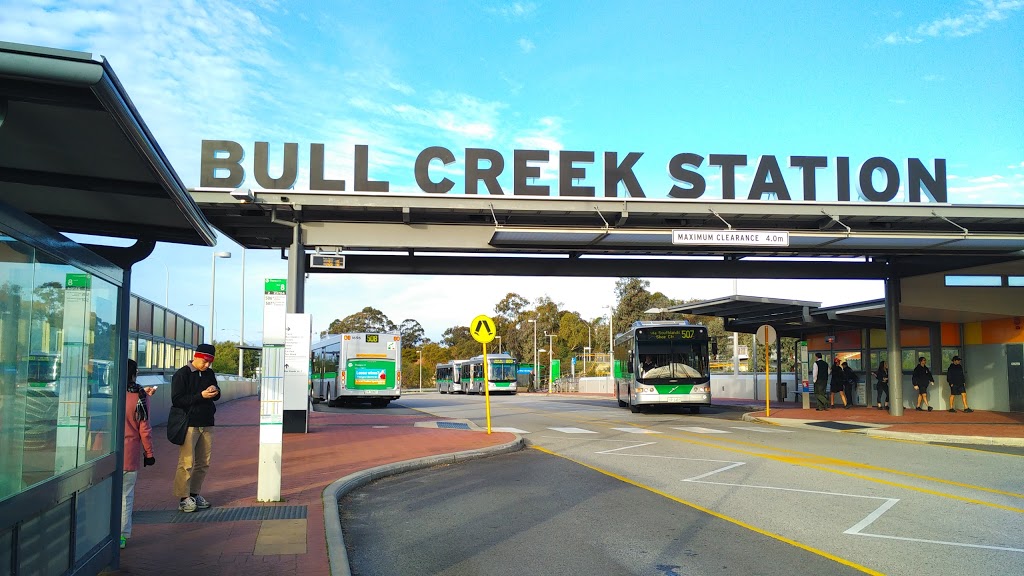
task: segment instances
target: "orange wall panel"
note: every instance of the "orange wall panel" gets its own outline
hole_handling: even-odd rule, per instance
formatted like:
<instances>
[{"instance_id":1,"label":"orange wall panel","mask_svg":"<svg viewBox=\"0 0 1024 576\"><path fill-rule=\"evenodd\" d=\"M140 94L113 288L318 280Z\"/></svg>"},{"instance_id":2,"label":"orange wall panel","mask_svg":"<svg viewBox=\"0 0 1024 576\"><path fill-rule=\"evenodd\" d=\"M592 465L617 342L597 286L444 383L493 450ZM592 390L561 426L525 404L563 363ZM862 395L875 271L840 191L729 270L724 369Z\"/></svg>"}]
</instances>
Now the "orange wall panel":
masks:
<instances>
[{"instance_id":1,"label":"orange wall panel","mask_svg":"<svg viewBox=\"0 0 1024 576\"><path fill-rule=\"evenodd\" d=\"M952 347L961 345L960 332L960 324L952 323L941 323L941 342L942 346Z\"/></svg>"},{"instance_id":2,"label":"orange wall panel","mask_svg":"<svg viewBox=\"0 0 1024 576\"><path fill-rule=\"evenodd\" d=\"M1015 321L1011 318L1000 319L981 322L982 340L982 344L994 344L1017 343L1024 342L1024 324L1019 320Z\"/></svg>"},{"instance_id":3,"label":"orange wall panel","mask_svg":"<svg viewBox=\"0 0 1024 576\"><path fill-rule=\"evenodd\" d=\"M920 326L902 326L900 342L901 347L924 347L929 345L929 339L930 331L928 327Z\"/></svg>"}]
</instances>

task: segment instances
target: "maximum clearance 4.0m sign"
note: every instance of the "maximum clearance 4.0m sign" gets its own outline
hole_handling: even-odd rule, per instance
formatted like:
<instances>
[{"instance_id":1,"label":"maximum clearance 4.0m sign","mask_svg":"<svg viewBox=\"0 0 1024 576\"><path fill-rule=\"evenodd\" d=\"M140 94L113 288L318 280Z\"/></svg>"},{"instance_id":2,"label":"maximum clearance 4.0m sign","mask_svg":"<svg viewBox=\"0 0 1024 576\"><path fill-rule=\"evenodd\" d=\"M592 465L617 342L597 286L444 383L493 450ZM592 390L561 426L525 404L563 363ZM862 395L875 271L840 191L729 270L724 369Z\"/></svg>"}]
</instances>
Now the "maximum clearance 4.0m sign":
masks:
<instances>
[{"instance_id":1,"label":"maximum clearance 4.0m sign","mask_svg":"<svg viewBox=\"0 0 1024 576\"><path fill-rule=\"evenodd\" d=\"M691 152L681 152L667 159L667 171L671 181L658 186L669 198L698 199L706 193L707 181L699 169L705 166L719 171L723 201L737 198L737 168L755 166L755 173L746 192L746 200L817 200L818 170L833 167L838 201L851 201L851 181L855 179L860 198L872 202L888 202L895 199L902 185L905 189L907 202L922 202L922 193L934 202L947 203L946 159L933 159L930 166L918 158L906 158L902 172L895 161L879 156L867 158L852 173L850 157L813 155L788 157L788 167L799 172L798 183L786 181L778 158L772 154L750 158L743 154L710 154L706 156ZM594 151L557 151L558 184L554 186L531 183L541 176L541 166L550 163L552 152L547 150L514 150L511 157L512 196L618 197L621 184L629 197L646 198L653 184L641 185L633 170L644 152L602 152L603 167L592 167L598 156ZM229 140L202 140L200 186L204 188L239 188L246 182L243 145ZM500 151L486 148L465 148L462 157L464 172L463 192L469 195L479 194L481 183L490 195L507 194L497 180L506 171L506 158ZM257 185L264 190L288 190L294 188L298 176L299 156L297 143L284 143L280 159L273 164L281 167L279 176L270 176L270 146L268 142L254 142L251 168ZM431 171L431 165L450 165L456 163L456 155L447 148L432 145L418 153L410 169L417 185L422 192L442 194L455 190L456 182ZM344 192L350 183L344 179L328 179L324 143L309 144L308 167L310 191ZM391 184L385 180L372 180L369 171L371 151L369 145L355 145L352 158L353 170L350 190L362 192L388 192ZM599 170L604 189L600 193L595 186L580 186L577 181L588 178L588 170Z\"/></svg>"}]
</instances>

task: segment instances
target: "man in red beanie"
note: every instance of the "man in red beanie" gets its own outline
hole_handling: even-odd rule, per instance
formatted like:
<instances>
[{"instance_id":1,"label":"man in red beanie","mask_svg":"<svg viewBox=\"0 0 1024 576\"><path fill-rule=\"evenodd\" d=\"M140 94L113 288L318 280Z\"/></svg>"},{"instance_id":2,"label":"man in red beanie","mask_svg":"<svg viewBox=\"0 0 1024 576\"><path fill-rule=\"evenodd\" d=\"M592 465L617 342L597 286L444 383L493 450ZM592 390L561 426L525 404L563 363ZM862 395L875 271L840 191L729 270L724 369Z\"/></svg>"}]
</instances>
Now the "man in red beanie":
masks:
<instances>
[{"instance_id":1,"label":"man in red beanie","mask_svg":"<svg viewBox=\"0 0 1024 576\"><path fill-rule=\"evenodd\" d=\"M181 368L173 376L171 382L171 400L173 405L188 413L188 427L185 439L179 450L178 462L174 480L174 491L179 500L179 511L189 513L210 507L210 503L201 495L201 489L208 470L212 452L214 417L216 410L215 402L221 395L214 372L210 368L214 360L215 348L210 344L200 344L195 351L192 362Z\"/></svg>"}]
</instances>

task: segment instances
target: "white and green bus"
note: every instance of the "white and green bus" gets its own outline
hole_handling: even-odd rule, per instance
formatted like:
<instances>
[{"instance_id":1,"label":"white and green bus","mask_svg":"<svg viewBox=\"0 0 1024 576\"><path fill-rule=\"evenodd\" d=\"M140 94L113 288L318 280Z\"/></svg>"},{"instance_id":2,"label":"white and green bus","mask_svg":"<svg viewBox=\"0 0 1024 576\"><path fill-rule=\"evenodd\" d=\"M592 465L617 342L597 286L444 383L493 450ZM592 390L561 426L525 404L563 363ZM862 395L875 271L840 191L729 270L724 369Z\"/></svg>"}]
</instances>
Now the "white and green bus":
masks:
<instances>
[{"instance_id":1,"label":"white and green bus","mask_svg":"<svg viewBox=\"0 0 1024 576\"><path fill-rule=\"evenodd\" d=\"M466 390L461 381L461 366L466 360L451 360L453 361L437 364L435 371L435 380L438 390L441 394L452 393L466 393Z\"/></svg>"},{"instance_id":2,"label":"white and green bus","mask_svg":"<svg viewBox=\"0 0 1024 576\"><path fill-rule=\"evenodd\" d=\"M517 378L518 364L516 360L506 353L501 354L488 354L487 359L488 368L487 379L487 393L517 394ZM461 382L467 394L485 394L484 383L483 356L478 355L465 362L461 365Z\"/></svg>"},{"instance_id":3,"label":"white and green bus","mask_svg":"<svg viewBox=\"0 0 1024 576\"><path fill-rule=\"evenodd\" d=\"M311 395L315 400L327 402L329 406L346 405L368 401L373 407L384 407L401 396L401 336L396 333L346 333L331 335L312 346L312 356Z\"/></svg>"},{"instance_id":4,"label":"white and green bus","mask_svg":"<svg viewBox=\"0 0 1024 576\"><path fill-rule=\"evenodd\" d=\"M616 358L625 361L625 368L616 379L616 399L620 407L629 407L632 412L641 412L648 407L660 405L688 406L692 413L698 413L701 406L711 406L709 354L716 351L717 345L709 340L708 330L705 326L669 321L637 321L627 331L616 336L614 352Z\"/></svg>"}]
</instances>

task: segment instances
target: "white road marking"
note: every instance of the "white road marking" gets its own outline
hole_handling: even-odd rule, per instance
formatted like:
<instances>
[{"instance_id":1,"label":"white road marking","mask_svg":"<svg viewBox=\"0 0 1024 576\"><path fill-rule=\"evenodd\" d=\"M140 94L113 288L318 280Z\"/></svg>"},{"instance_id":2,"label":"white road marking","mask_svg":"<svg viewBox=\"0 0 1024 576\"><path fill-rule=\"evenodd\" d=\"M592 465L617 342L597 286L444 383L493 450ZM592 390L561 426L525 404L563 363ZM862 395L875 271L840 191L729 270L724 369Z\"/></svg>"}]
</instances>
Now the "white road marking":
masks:
<instances>
[{"instance_id":1,"label":"white road marking","mask_svg":"<svg viewBox=\"0 0 1024 576\"><path fill-rule=\"evenodd\" d=\"M643 428L629 427L623 427L621 428L611 428L614 430L620 431L628 433L641 434L660 434L661 432L656 431Z\"/></svg>"},{"instance_id":2,"label":"white road marking","mask_svg":"<svg viewBox=\"0 0 1024 576\"><path fill-rule=\"evenodd\" d=\"M511 433L526 434L530 432L528 431L512 427L493 427L490 429L494 432L509 432Z\"/></svg>"},{"instance_id":3,"label":"white road marking","mask_svg":"<svg viewBox=\"0 0 1024 576\"><path fill-rule=\"evenodd\" d=\"M596 434L597 432L580 428L572 427L549 427L550 430L554 430L568 434Z\"/></svg>"},{"instance_id":4,"label":"white road marking","mask_svg":"<svg viewBox=\"0 0 1024 576\"><path fill-rule=\"evenodd\" d=\"M766 427L740 426L734 426L731 428L738 430L742 430L758 432L765 433L792 433L792 430L783 430Z\"/></svg>"},{"instance_id":5,"label":"white road marking","mask_svg":"<svg viewBox=\"0 0 1024 576\"><path fill-rule=\"evenodd\" d=\"M597 454L606 454L622 450L630 449L650 445L656 442L647 442L645 443L637 444L629 446L597 452Z\"/></svg>"},{"instance_id":6,"label":"white road marking","mask_svg":"<svg viewBox=\"0 0 1024 576\"><path fill-rule=\"evenodd\" d=\"M680 480L685 482L734 487L772 490L819 495L848 497L861 499L884 500L882 504L858 523L843 532L843 534L932 544L1024 553L1024 549L1006 546L985 545L923 539L889 535L865 533L861 532L899 502L899 498L893 498L834 492L759 485L755 485L709 481L700 479L746 464L742 462L734 462L643 454L627 454L616 451L644 446L652 443L647 443L596 453L617 456L628 456L667 459L692 460L729 463L729 465L701 475Z\"/></svg>"},{"instance_id":7,"label":"white road marking","mask_svg":"<svg viewBox=\"0 0 1024 576\"><path fill-rule=\"evenodd\" d=\"M708 428L695 426L688 426L686 427L671 427L674 429L683 431L696 433L703 434L726 434L731 433L728 431Z\"/></svg>"}]
</instances>

